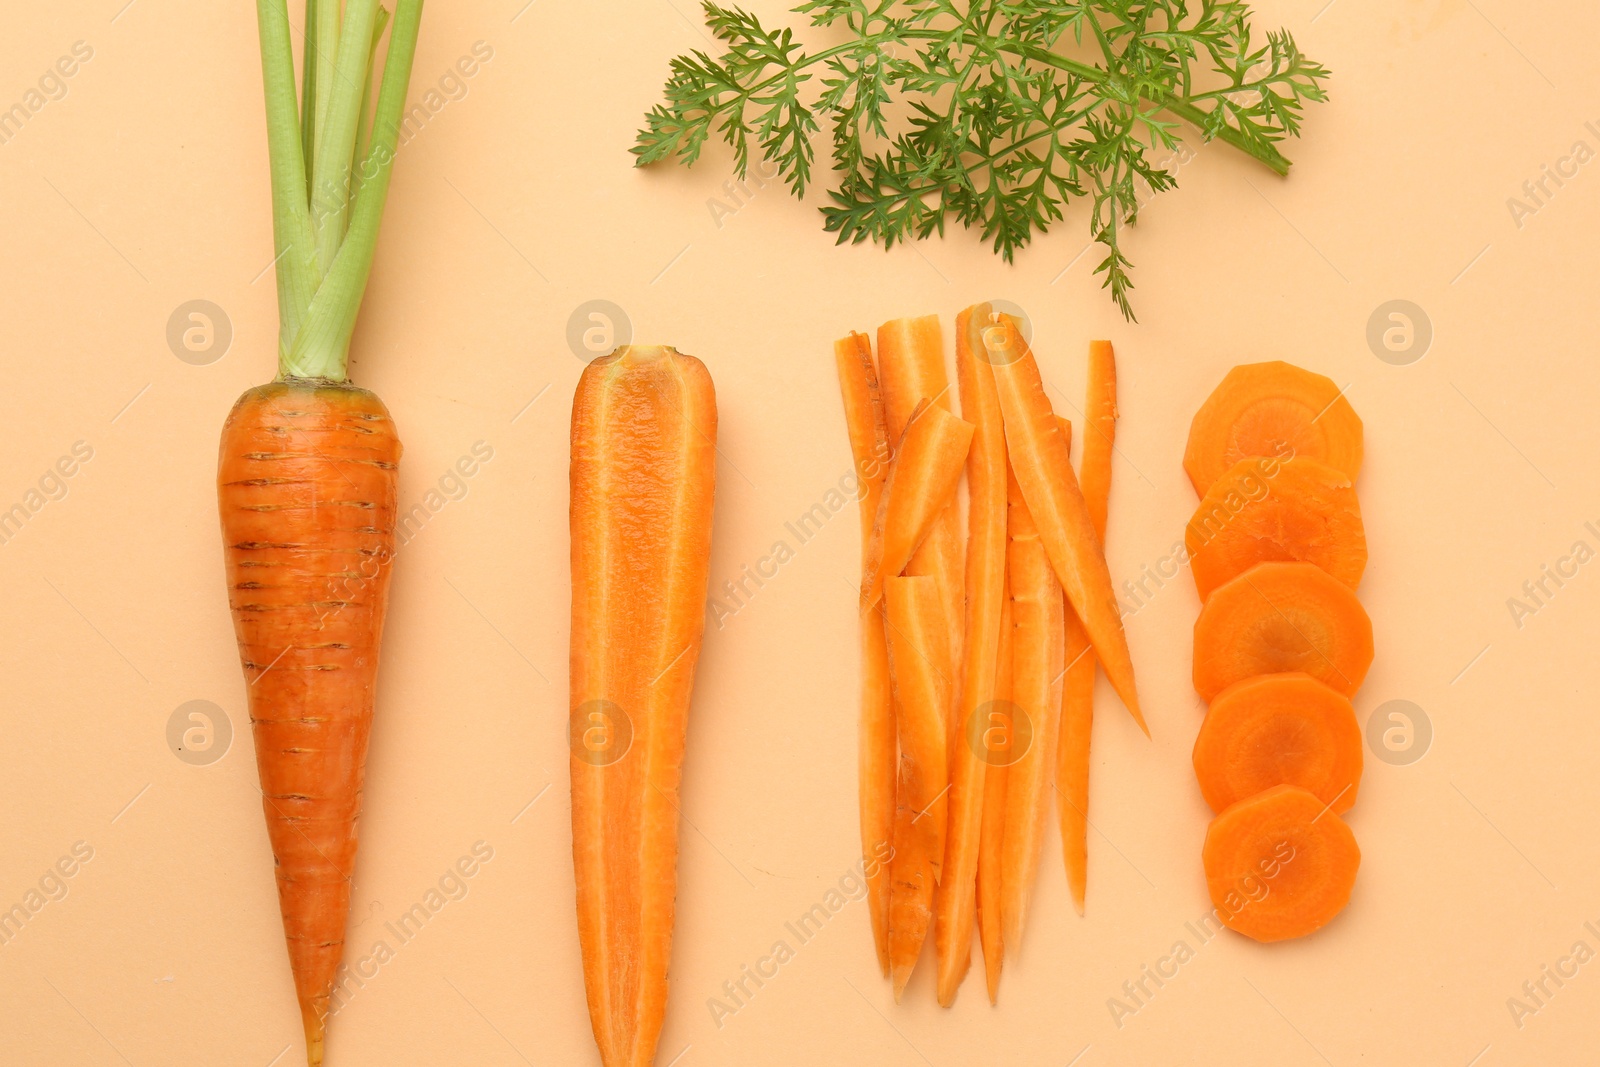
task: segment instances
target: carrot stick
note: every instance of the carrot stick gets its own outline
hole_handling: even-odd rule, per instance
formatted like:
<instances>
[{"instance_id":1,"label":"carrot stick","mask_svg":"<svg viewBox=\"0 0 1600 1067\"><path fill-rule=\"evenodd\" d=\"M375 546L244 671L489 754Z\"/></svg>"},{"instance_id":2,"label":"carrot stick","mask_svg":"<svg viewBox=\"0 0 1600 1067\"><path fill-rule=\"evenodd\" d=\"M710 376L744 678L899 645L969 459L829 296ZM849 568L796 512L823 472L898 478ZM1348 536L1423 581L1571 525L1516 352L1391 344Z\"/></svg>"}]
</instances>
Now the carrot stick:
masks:
<instances>
[{"instance_id":1,"label":"carrot stick","mask_svg":"<svg viewBox=\"0 0 1600 1067\"><path fill-rule=\"evenodd\" d=\"M884 580L903 571L937 518L953 503L973 433L972 425L926 400L919 404L896 451L880 505L880 516L874 526L861 597L861 610L870 609L882 595ZM948 628L943 647L948 649Z\"/></svg>"},{"instance_id":2,"label":"carrot stick","mask_svg":"<svg viewBox=\"0 0 1600 1067\"><path fill-rule=\"evenodd\" d=\"M862 681L858 751L859 817L869 916L881 972L886 977L890 974L889 939L889 865L881 860L890 848L896 797L896 733L883 611L864 612L861 623ZM867 336L858 332L835 343L835 355L855 469L860 489L860 512L863 558L867 553L890 461L884 409Z\"/></svg>"},{"instance_id":3,"label":"carrot stick","mask_svg":"<svg viewBox=\"0 0 1600 1067\"><path fill-rule=\"evenodd\" d=\"M963 416L976 428L968 457L969 533L967 548L965 641L960 691L951 724L951 810L945 861L935 905L935 937L938 956L938 1000L949 1007L970 964L970 947L974 918L976 869L980 850L986 765L970 742L972 721L995 699L997 659L1005 590L1006 534L1006 442L994 377L977 332L990 315L986 304L964 310L957 318L957 366Z\"/></svg>"},{"instance_id":4,"label":"carrot stick","mask_svg":"<svg viewBox=\"0 0 1600 1067\"><path fill-rule=\"evenodd\" d=\"M1013 612L1011 701L1016 707L1012 749L1006 775L1001 907L1004 939L1008 953L1018 953L1043 840L1064 670L1065 634L1063 594L1017 481L1013 476L1008 482L1008 574Z\"/></svg>"},{"instance_id":5,"label":"carrot stick","mask_svg":"<svg viewBox=\"0 0 1600 1067\"><path fill-rule=\"evenodd\" d=\"M1014 625L1012 603L1008 588L1003 605L997 669L996 694L991 721L983 733L980 749L987 764L976 892L976 911L980 940L984 956L987 991L992 1005L996 1004L1005 951L1002 922L1002 856L1005 830L1007 785L1016 707L1012 702Z\"/></svg>"},{"instance_id":6,"label":"carrot stick","mask_svg":"<svg viewBox=\"0 0 1600 1067\"><path fill-rule=\"evenodd\" d=\"M1068 449L1051 410L1034 356L1008 316L992 316L993 324L981 333L1003 412L1006 441L1019 484L1038 527L1043 544L1072 605L1086 629L1111 682L1141 729L1149 734L1139 707L1132 665L1105 556L1069 460Z\"/></svg>"},{"instance_id":7,"label":"carrot stick","mask_svg":"<svg viewBox=\"0 0 1600 1067\"><path fill-rule=\"evenodd\" d=\"M950 679L940 672L940 665L948 662L947 632L936 582L931 576L889 578L885 597L890 660L900 745L900 764L891 871L889 939L892 979L897 1001L910 978L921 951L930 920L934 890L942 864L947 817L947 776L944 714L950 703Z\"/></svg>"},{"instance_id":8,"label":"carrot stick","mask_svg":"<svg viewBox=\"0 0 1600 1067\"><path fill-rule=\"evenodd\" d=\"M1081 622L1069 607L1067 614L1066 674L1063 683L1061 736L1058 757L1058 809L1067 879L1077 913L1084 915L1087 878L1087 822L1094 687L1096 664ZM1091 341L1089 354L1085 433L1080 464L1083 495L1095 530L1103 546L1105 542L1112 460L1117 415L1114 353L1110 341Z\"/></svg>"},{"instance_id":9,"label":"carrot stick","mask_svg":"<svg viewBox=\"0 0 1600 1067\"><path fill-rule=\"evenodd\" d=\"M702 637L710 554L717 418L712 382L701 362L667 347L625 346L586 367L574 399L571 439L571 627L572 814L579 929L591 1022L604 1067L647 1067L653 1060L665 1014L678 854L678 799L691 689Z\"/></svg>"},{"instance_id":10,"label":"carrot stick","mask_svg":"<svg viewBox=\"0 0 1600 1067\"><path fill-rule=\"evenodd\" d=\"M939 318L935 315L886 321L878 330L879 368L885 406L888 440L899 443L918 404L924 399L948 412L953 408L946 368ZM962 658L964 619L963 559L958 505L952 500L942 511L906 566L906 574L935 576L946 612L951 662L950 676L954 677Z\"/></svg>"}]
</instances>

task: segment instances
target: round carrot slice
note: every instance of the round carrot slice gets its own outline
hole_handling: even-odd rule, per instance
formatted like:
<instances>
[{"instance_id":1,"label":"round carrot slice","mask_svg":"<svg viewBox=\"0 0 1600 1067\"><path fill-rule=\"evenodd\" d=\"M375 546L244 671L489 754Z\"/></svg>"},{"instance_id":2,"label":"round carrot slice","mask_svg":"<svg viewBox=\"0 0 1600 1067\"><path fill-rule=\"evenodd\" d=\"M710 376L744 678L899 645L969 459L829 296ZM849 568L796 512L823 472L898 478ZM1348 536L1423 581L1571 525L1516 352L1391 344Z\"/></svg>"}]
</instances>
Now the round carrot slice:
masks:
<instances>
[{"instance_id":1,"label":"round carrot slice","mask_svg":"<svg viewBox=\"0 0 1600 1067\"><path fill-rule=\"evenodd\" d=\"M1193 676L1196 691L1209 702L1230 685L1256 675L1296 671L1304 672L1348 697L1358 689L1371 663L1373 652L1371 621L1350 588L1313 564L1302 562L1264 562L1216 588L1206 600L1195 625Z\"/></svg>"},{"instance_id":2,"label":"round carrot slice","mask_svg":"<svg viewBox=\"0 0 1600 1067\"><path fill-rule=\"evenodd\" d=\"M1214 482L1242 458L1253 456L1308 456L1344 472L1353 481L1358 475L1363 456L1363 423L1331 379L1280 360L1233 367L1197 412L1192 423L1183 464L1198 495L1205 496Z\"/></svg>"},{"instance_id":3,"label":"round carrot slice","mask_svg":"<svg viewBox=\"0 0 1600 1067\"><path fill-rule=\"evenodd\" d=\"M1347 904L1359 868L1360 850L1348 826L1317 797L1298 787L1283 784L1231 805L1211 822L1203 848L1203 861L1210 895L1219 920L1231 929L1261 942L1273 942L1312 934L1333 919Z\"/></svg>"},{"instance_id":4,"label":"round carrot slice","mask_svg":"<svg viewBox=\"0 0 1600 1067\"><path fill-rule=\"evenodd\" d=\"M1226 688L1211 704L1193 750L1193 763L1203 795L1215 813L1243 799L1281 784L1295 785L1312 793L1336 814L1346 812L1355 802L1363 766L1362 734L1349 699L1308 675L1292 672L1252 677Z\"/></svg>"},{"instance_id":5,"label":"round carrot slice","mask_svg":"<svg viewBox=\"0 0 1600 1067\"><path fill-rule=\"evenodd\" d=\"M1359 584L1367 561L1367 547L1358 499L1349 477L1340 470L1304 456L1285 461L1269 457L1252 457L1241 460L1213 483L1186 528L1185 540L1197 588L1203 600L1218 586L1261 562L1302 560L1315 564L1353 589Z\"/></svg>"}]
</instances>

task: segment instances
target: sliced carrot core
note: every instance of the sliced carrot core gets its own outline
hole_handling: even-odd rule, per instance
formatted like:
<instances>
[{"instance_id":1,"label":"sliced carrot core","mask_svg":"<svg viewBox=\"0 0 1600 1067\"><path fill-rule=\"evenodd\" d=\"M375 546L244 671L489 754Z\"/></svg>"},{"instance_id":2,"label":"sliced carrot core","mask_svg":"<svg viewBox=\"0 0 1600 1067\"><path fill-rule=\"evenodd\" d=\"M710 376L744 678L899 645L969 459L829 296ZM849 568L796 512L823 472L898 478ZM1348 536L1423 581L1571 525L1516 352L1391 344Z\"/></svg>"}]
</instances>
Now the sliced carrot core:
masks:
<instances>
[{"instance_id":1,"label":"sliced carrot core","mask_svg":"<svg viewBox=\"0 0 1600 1067\"><path fill-rule=\"evenodd\" d=\"M1313 564L1301 562L1262 563L1216 588L1206 600L1195 626L1193 678L1196 691L1209 702L1230 685L1256 675L1297 671L1305 673L1348 697L1360 687L1373 658L1371 621L1351 589Z\"/></svg>"},{"instance_id":2,"label":"sliced carrot core","mask_svg":"<svg viewBox=\"0 0 1600 1067\"><path fill-rule=\"evenodd\" d=\"M1282 673L1246 679L1222 691L1211 704L1194 746L1193 763L1204 797L1215 812L1272 787L1289 783L1307 790L1337 813L1346 812L1355 802L1363 765L1362 734L1349 699L1305 673Z\"/></svg>"}]
</instances>

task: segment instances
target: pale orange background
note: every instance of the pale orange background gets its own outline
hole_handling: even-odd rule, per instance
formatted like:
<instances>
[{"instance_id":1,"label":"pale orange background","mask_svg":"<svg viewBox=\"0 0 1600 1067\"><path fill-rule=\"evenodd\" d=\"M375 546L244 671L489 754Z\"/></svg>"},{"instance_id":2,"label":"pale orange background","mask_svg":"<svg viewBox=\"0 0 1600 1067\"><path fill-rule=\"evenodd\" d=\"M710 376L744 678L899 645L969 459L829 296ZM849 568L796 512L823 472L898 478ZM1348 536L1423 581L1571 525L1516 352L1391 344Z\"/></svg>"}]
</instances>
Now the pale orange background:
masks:
<instances>
[{"instance_id":1,"label":"pale orange background","mask_svg":"<svg viewBox=\"0 0 1600 1067\"><path fill-rule=\"evenodd\" d=\"M1517 628L1505 602L1600 520L1594 306L1600 175L1592 163L1518 228L1505 202L1600 120L1600 14L1591 5L1473 0L1261 0L1258 26L1286 26L1333 71L1333 103L1313 109L1286 182L1223 147L1204 147L1130 237L1141 325L1125 325L1091 278L1083 209L1007 267L965 232L904 249L834 248L814 209L768 187L718 226L707 206L731 171L720 149L695 169L633 170L627 148L675 53L707 45L689 0L596 3L458 0L428 6L412 96L483 40L495 56L401 153L353 371L392 408L407 446L400 495L409 506L480 440L495 456L401 554L395 576L349 943L362 953L480 839L494 857L334 1020L329 1064L592 1064L572 905L565 739L567 417L580 363L564 339L569 314L596 297L625 307L638 340L671 343L704 359L718 384L722 438L712 583L719 587L787 537L796 557L704 645L689 741L672 1000L659 1063L742 1064L1576 1064L1593 1062L1600 964L1591 962L1519 1030L1505 1001L1600 923L1597 563ZM936 1008L925 969L897 1007L876 970L863 906L853 903L802 947L783 926L819 901L855 861L856 516L848 508L802 547L784 529L850 469L829 342L846 330L1001 296L1027 308L1057 404L1072 415L1090 337L1115 339L1123 380L1109 558L1119 580L1166 555L1196 502L1178 463L1190 414L1233 362L1285 357L1336 378L1366 422L1367 462L1359 484L1373 557L1360 593L1375 622L1379 657L1355 703L1362 719L1391 698L1419 703L1436 731L1431 752L1409 767L1370 761L1352 824L1365 858L1349 911L1311 940L1265 948L1229 934L1210 943L1119 1029L1106 1000L1169 950L1207 906L1198 854L1207 819L1188 761L1201 713L1188 678L1196 597L1185 573L1128 622L1154 742L1141 738L1105 690L1095 739L1089 916L1072 914L1052 828L1024 954L1008 962L997 1010L973 975L952 1011ZM9 506L80 439L95 455L1 552L0 907L15 903L79 840L95 856L0 954L0 1062L19 1065L292 1065L302 1056L222 575L212 479L218 429L236 394L273 374L275 327L265 143L253 4L65 0L9 7L0 41L0 104L10 105L80 39L95 55L0 154L6 390L0 393L0 505ZM1369 315L1394 297L1419 303L1436 331L1431 351L1409 367L1381 363L1364 340ZM209 767L181 763L164 740L174 708L199 698L222 706L236 730L231 751ZM180 362L165 341L172 309L200 297L227 309L233 348L208 367ZM706 1002L783 938L798 952L746 1007L717 1027Z\"/></svg>"}]
</instances>

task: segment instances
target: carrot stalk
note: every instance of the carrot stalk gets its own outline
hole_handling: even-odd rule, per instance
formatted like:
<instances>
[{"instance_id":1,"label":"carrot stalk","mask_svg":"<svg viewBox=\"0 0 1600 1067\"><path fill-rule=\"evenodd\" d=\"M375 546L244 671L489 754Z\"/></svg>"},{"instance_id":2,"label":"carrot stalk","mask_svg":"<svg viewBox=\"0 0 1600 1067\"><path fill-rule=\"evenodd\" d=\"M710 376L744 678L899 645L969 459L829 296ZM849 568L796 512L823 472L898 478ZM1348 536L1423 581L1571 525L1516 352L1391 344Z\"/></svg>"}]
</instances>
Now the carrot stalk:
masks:
<instances>
[{"instance_id":1,"label":"carrot stalk","mask_svg":"<svg viewBox=\"0 0 1600 1067\"><path fill-rule=\"evenodd\" d=\"M858 753L859 817L869 916L880 968L886 978L890 972L888 929L889 865L880 861L890 846L896 799L896 731L882 607L861 615L862 676ZM882 495L889 458L884 410L868 337L855 333L835 343L835 356L860 496L861 540L865 559Z\"/></svg>"},{"instance_id":2,"label":"carrot stalk","mask_svg":"<svg viewBox=\"0 0 1600 1067\"><path fill-rule=\"evenodd\" d=\"M712 382L701 362L667 347L625 346L585 368L574 399L571 439L571 787L578 922L590 1016L605 1067L646 1067L654 1057L665 1014L678 854L678 799L691 689L701 644L709 571L717 418Z\"/></svg>"},{"instance_id":3,"label":"carrot stalk","mask_svg":"<svg viewBox=\"0 0 1600 1067\"><path fill-rule=\"evenodd\" d=\"M1069 605L1066 614L1066 673L1063 681L1061 730L1058 757L1058 809L1067 879L1075 908L1081 917L1085 910L1087 875L1087 818L1096 662L1080 620ZM1098 538L1105 544L1112 462L1117 415L1115 356L1110 341L1090 341L1085 431L1080 462L1082 493Z\"/></svg>"},{"instance_id":4,"label":"carrot stalk","mask_svg":"<svg viewBox=\"0 0 1600 1067\"><path fill-rule=\"evenodd\" d=\"M1008 316L992 316L993 324L981 333L1003 414L1006 442L1022 493L1037 524L1043 544L1072 605L1086 629L1109 679L1138 725L1149 735L1138 702L1132 665L1104 552L1069 460L1068 448L1049 404L1034 356Z\"/></svg>"},{"instance_id":5,"label":"carrot stalk","mask_svg":"<svg viewBox=\"0 0 1600 1067\"><path fill-rule=\"evenodd\" d=\"M1060 705L1065 647L1064 596L1014 476L1008 483L1008 575L1013 613L1011 702L1016 708L1006 786L1001 905L1004 939L1008 953L1018 953L1043 840Z\"/></svg>"},{"instance_id":6,"label":"carrot stalk","mask_svg":"<svg viewBox=\"0 0 1600 1067\"><path fill-rule=\"evenodd\" d=\"M919 405L895 453L870 546L861 601L862 611L872 607L882 595L885 580L903 571L937 519L952 505L974 431L972 425L926 400ZM942 646L948 649L948 633Z\"/></svg>"},{"instance_id":7,"label":"carrot stalk","mask_svg":"<svg viewBox=\"0 0 1600 1067\"><path fill-rule=\"evenodd\" d=\"M976 869L980 852L986 765L971 742L973 722L981 722L995 696L1002 607L1005 597L1006 532L1006 442L994 376L977 332L990 315L987 304L962 311L957 320L957 368L963 417L975 427L967 464L969 501L965 605L966 613L960 692L951 724L951 793L946 855L935 903L935 935L938 958L938 1000L944 1007L951 1004L970 963L970 946L974 921Z\"/></svg>"},{"instance_id":8,"label":"carrot stalk","mask_svg":"<svg viewBox=\"0 0 1600 1067\"><path fill-rule=\"evenodd\" d=\"M976 915L981 946L984 955L986 986L991 1005L996 1005L1005 952L1002 919L1003 873L1002 858L1005 834L1006 799L1016 716L1012 700L1014 623L1012 601L1008 587L1003 604L997 668L996 697L980 748L987 766L976 887Z\"/></svg>"},{"instance_id":9,"label":"carrot stalk","mask_svg":"<svg viewBox=\"0 0 1600 1067\"><path fill-rule=\"evenodd\" d=\"M898 1000L915 967L929 925L933 895L942 862L947 819L947 776L944 716L950 702L950 679L942 672L949 659L943 609L935 580L928 576L890 578L885 595L888 641L900 746L899 778L891 871L889 941L894 993Z\"/></svg>"},{"instance_id":10,"label":"carrot stalk","mask_svg":"<svg viewBox=\"0 0 1600 1067\"><path fill-rule=\"evenodd\" d=\"M910 424L912 414L923 400L948 412L952 406L939 319L934 315L893 320L882 325L878 332L878 357L889 441L900 442ZM952 664L961 663L964 622L963 558L958 507L953 499L941 512L907 564L906 574L932 576L937 580L946 614Z\"/></svg>"}]
</instances>

